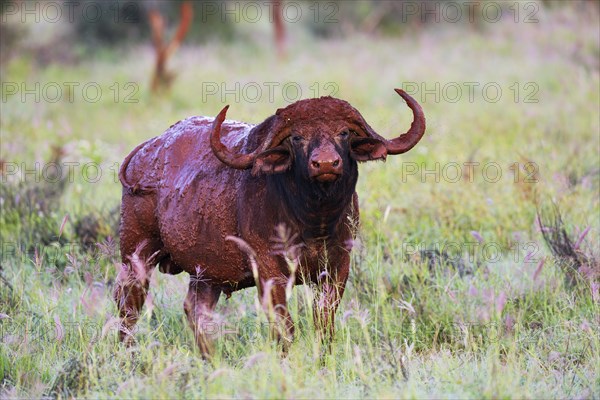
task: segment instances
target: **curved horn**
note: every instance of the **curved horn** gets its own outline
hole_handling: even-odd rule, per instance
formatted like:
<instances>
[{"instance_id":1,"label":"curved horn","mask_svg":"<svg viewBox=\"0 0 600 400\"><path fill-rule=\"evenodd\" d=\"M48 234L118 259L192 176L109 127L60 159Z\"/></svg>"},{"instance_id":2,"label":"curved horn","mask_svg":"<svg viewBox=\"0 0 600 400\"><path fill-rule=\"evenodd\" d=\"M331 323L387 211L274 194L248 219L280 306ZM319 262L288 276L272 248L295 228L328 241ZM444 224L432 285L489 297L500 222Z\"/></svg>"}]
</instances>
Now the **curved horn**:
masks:
<instances>
[{"instance_id":1,"label":"curved horn","mask_svg":"<svg viewBox=\"0 0 600 400\"><path fill-rule=\"evenodd\" d=\"M284 127L279 129L275 128L272 132L270 132L261 148L262 151L265 151L273 147L280 145L286 138L290 136L290 131L289 127Z\"/></svg>"},{"instance_id":2,"label":"curved horn","mask_svg":"<svg viewBox=\"0 0 600 400\"><path fill-rule=\"evenodd\" d=\"M220 136L221 126L225 118L229 106L225 106L214 120L210 137L210 142L213 152L218 159L230 167L237 169L247 169L251 168L258 154L274 146L278 145L289 136L290 132L288 127L279 128L278 122L269 126L270 130L262 145L259 145L252 153L246 154L235 153L228 149L221 141Z\"/></svg>"},{"instance_id":3,"label":"curved horn","mask_svg":"<svg viewBox=\"0 0 600 400\"><path fill-rule=\"evenodd\" d=\"M409 130L405 133L392 140L387 140L385 143L389 155L405 153L414 147L421 139L425 133L426 125L425 117L422 109L418 102L409 95L403 89L394 89L406 102L413 112L413 121Z\"/></svg>"},{"instance_id":4,"label":"curved horn","mask_svg":"<svg viewBox=\"0 0 600 400\"><path fill-rule=\"evenodd\" d=\"M359 114L350 124L351 129L355 130L360 136L372 137L382 141L385 145L388 155L402 154L413 148L421 139L424 134L426 126L425 116L421 107L416 100L401 89L394 89L406 102L413 112L413 121L409 130L405 133L392 140L387 140L375 132Z\"/></svg>"},{"instance_id":5,"label":"curved horn","mask_svg":"<svg viewBox=\"0 0 600 400\"><path fill-rule=\"evenodd\" d=\"M226 105L220 112L213 121L212 129L210 135L210 143L212 151L219 160L230 167L237 169L247 169L251 167L256 157L257 151L249 154L239 154L231 152L221 141L221 126L225 118L229 105Z\"/></svg>"}]
</instances>

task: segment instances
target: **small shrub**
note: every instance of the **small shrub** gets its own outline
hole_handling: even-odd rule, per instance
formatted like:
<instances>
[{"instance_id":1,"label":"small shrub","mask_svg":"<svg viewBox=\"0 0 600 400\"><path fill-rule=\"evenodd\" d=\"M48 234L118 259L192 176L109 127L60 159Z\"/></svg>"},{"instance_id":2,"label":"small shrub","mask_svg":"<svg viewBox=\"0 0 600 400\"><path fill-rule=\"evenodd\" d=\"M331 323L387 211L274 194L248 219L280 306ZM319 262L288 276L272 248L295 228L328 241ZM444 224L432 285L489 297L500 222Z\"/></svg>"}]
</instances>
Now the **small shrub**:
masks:
<instances>
[{"instance_id":1,"label":"small shrub","mask_svg":"<svg viewBox=\"0 0 600 400\"><path fill-rule=\"evenodd\" d=\"M582 278L581 272L591 269L591 271L597 270L599 262L593 254L582 251L582 243L588 230L583 231L578 239L574 240L567 231L558 205L554 204L551 209L542 209L537 211L537 218L543 238L565 275L567 286L572 287L576 285ZM596 274L592 274L587 273L587 277L597 278Z\"/></svg>"}]
</instances>

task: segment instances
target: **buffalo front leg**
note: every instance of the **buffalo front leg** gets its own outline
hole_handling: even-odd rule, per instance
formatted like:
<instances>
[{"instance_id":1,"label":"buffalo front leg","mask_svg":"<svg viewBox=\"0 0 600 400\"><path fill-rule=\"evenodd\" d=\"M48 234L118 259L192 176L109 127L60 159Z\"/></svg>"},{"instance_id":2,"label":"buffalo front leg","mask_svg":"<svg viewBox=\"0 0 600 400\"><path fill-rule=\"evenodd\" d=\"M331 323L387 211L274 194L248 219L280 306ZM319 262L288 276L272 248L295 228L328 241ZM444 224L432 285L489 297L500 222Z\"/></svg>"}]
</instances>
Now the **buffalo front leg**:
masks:
<instances>
[{"instance_id":1,"label":"buffalo front leg","mask_svg":"<svg viewBox=\"0 0 600 400\"><path fill-rule=\"evenodd\" d=\"M284 353L287 353L290 345L293 341L294 335L294 324L287 307L286 292L286 287L283 285L271 285L272 281L261 284L260 296L262 297L261 302L268 316L271 327L271 334L278 342L282 347Z\"/></svg>"},{"instance_id":2,"label":"buffalo front leg","mask_svg":"<svg viewBox=\"0 0 600 400\"><path fill-rule=\"evenodd\" d=\"M216 327L213 321L213 311L220 296L221 290L198 280L198 277L191 276L188 293L184 303L184 310L191 328L194 334L196 343L203 357L208 359L211 355L213 350L212 345L212 341L209 336L216 333Z\"/></svg>"},{"instance_id":3,"label":"buffalo front leg","mask_svg":"<svg viewBox=\"0 0 600 400\"><path fill-rule=\"evenodd\" d=\"M315 294L313 309L313 314L315 329L318 339L322 344L326 345L329 351L331 351L331 344L335 335L335 314L343 295L349 271L349 262L344 263L331 274L327 273L317 281L317 290Z\"/></svg>"}]
</instances>

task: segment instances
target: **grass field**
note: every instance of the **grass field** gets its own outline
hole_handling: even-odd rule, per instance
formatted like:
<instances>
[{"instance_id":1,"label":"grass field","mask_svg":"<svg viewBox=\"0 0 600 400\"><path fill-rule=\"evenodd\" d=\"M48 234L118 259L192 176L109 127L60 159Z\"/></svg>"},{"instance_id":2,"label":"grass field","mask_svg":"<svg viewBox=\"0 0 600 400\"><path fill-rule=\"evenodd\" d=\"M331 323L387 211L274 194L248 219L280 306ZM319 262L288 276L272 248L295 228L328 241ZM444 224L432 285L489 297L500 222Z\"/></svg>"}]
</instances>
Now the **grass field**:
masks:
<instances>
[{"instance_id":1,"label":"grass field","mask_svg":"<svg viewBox=\"0 0 600 400\"><path fill-rule=\"evenodd\" d=\"M286 60L277 60L269 44L256 41L226 45L216 43L180 49L169 64L178 74L170 93L154 97L148 90L153 57L150 47L136 47L124 54L106 54L80 64L38 67L25 57L17 57L2 67L1 140L2 179L0 229L2 248L0 292L0 397L173 398L399 398L600 398L600 218L600 94L598 14L580 15L570 7L541 12L536 24L497 23L475 31L452 25L392 38L356 37L317 41L300 35L290 42ZM115 178L118 164L137 143L160 134L173 123L190 115L214 115L226 104L231 104L228 118L257 123L294 99L299 86L302 98L333 93L354 105L377 131L388 138L409 128L410 112L392 88L409 88L423 106L429 123L426 136L413 151L380 163L362 164L358 188L362 224L347 290L337 315L337 334L332 353L323 357L312 328L311 288L297 286L290 303L298 334L287 358L281 358L270 337L253 288L237 293L217 306L218 329L215 360L207 364L197 353L182 308L188 276L153 275L150 295L136 333L137 344L129 349L117 343L112 292L118 256L117 220L121 186ZM574 259L552 252L544 240L536 214L538 209L550 235L564 229L577 253ZM21 83L32 89L40 82L39 102L31 94L21 98ZM564 225L552 223L558 209ZM55 103L56 85L63 90ZM52 160L63 166L59 174Z\"/></svg>"}]
</instances>

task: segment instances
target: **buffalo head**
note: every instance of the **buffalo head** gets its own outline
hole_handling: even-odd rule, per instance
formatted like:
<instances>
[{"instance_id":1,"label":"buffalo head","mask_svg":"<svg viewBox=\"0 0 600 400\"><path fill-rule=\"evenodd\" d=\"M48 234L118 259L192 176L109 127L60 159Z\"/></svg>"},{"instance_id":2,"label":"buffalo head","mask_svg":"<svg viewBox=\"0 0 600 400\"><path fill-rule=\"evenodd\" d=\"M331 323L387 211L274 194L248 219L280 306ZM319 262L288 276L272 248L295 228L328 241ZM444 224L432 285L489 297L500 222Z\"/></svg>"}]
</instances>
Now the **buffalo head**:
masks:
<instances>
[{"instance_id":1,"label":"buffalo head","mask_svg":"<svg viewBox=\"0 0 600 400\"><path fill-rule=\"evenodd\" d=\"M388 140L377 134L366 122L359 112L345 101L330 97L302 100L280 110L253 129L263 131L261 143L257 143L256 150L249 154L234 153L222 144L220 137L220 130L229 106L223 109L214 120L211 136L211 146L214 153L224 164L237 169L252 169L252 175L267 174L276 174L292 170L298 177L306 180L325 184L335 182L346 173L351 173L356 167L356 161L383 160L389 155L400 154L408 151L418 143L425 131L425 117L419 104L401 89L395 89L413 111L414 119L409 131L392 140Z\"/></svg>"}]
</instances>

